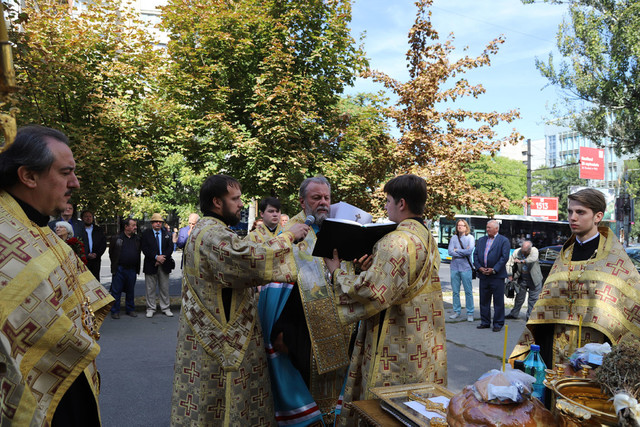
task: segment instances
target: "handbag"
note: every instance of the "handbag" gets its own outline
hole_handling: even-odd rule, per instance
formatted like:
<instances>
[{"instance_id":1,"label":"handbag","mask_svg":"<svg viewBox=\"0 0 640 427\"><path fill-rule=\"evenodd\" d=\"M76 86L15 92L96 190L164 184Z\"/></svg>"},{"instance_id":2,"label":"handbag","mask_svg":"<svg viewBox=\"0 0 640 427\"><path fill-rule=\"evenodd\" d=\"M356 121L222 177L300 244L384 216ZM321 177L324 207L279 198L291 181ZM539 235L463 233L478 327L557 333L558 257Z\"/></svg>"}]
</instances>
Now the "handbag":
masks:
<instances>
[{"instance_id":1,"label":"handbag","mask_svg":"<svg viewBox=\"0 0 640 427\"><path fill-rule=\"evenodd\" d=\"M464 257L466 258L471 268L472 274L472 280L477 278L477 272L470 260L470 257L468 256ZM458 237L458 238L460 245L462 249L465 249L458 234L455 235Z\"/></svg>"}]
</instances>

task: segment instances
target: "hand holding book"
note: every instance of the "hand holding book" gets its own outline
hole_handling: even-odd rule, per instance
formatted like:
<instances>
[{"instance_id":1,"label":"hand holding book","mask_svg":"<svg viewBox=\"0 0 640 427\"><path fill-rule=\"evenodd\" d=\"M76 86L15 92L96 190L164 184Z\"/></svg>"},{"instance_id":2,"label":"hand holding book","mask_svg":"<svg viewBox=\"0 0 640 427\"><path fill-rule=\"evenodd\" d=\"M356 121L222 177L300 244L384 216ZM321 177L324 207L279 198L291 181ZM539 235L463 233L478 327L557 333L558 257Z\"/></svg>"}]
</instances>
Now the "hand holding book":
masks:
<instances>
[{"instance_id":1,"label":"hand holding book","mask_svg":"<svg viewBox=\"0 0 640 427\"><path fill-rule=\"evenodd\" d=\"M354 259L353 262L356 268L356 270L365 271L371 267L373 258L371 254L366 254L358 259ZM341 261L337 249L333 249L333 258L324 258L326 265L332 276L335 270L339 267Z\"/></svg>"}]
</instances>

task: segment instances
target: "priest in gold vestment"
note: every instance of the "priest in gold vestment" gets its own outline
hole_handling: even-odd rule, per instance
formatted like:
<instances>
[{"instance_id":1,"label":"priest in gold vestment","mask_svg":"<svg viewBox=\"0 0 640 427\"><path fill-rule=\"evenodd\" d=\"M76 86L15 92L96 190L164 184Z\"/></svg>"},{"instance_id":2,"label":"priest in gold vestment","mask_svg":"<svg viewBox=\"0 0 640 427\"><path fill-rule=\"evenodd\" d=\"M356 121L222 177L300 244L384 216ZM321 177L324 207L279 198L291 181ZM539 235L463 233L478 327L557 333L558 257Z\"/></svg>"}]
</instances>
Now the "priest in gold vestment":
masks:
<instances>
[{"instance_id":1,"label":"priest in gold vestment","mask_svg":"<svg viewBox=\"0 0 640 427\"><path fill-rule=\"evenodd\" d=\"M254 230L249 233L249 237L253 242L263 243L279 235L284 230L280 223L281 217L281 203L276 197L268 197L261 200L258 209L263 223L258 224Z\"/></svg>"},{"instance_id":2,"label":"priest in gold vestment","mask_svg":"<svg viewBox=\"0 0 640 427\"><path fill-rule=\"evenodd\" d=\"M331 424L334 418L333 414L340 397L340 393L349 361L348 350L352 330L351 325L344 325L340 323L331 288L327 280L326 270L323 259L312 256L320 225L325 218L329 216L331 202L330 185L326 178L321 176L304 179L300 187L299 199L303 210L288 221L287 227L303 224L308 216L313 216L315 221L305 239L294 246L297 273L294 287L287 300L281 315L276 322L270 338L276 351L287 353L293 365L299 372L314 401L322 414L325 423ZM353 273L353 263L343 263L343 267Z\"/></svg>"},{"instance_id":3,"label":"priest in gold vestment","mask_svg":"<svg viewBox=\"0 0 640 427\"><path fill-rule=\"evenodd\" d=\"M402 175L386 183L384 190L387 194L386 209L390 220L398 223L397 229L381 238L374 247L370 267L358 275L349 274L338 267L339 259L325 259L332 276L336 303L341 324L360 323L349 367L344 394L344 407L338 419L340 425L351 425L355 423L354 414L348 407L349 402L373 398L369 388L375 387L427 382L447 386L447 377L445 321L441 287L438 274L440 258L436 242L424 223L422 216L426 198L426 185L423 179L414 175Z\"/></svg>"},{"instance_id":4,"label":"priest in gold vestment","mask_svg":"<svg viewBox=\"0 0 640 427\"><path fill-rule=\"evenodd\" d=\"M598 227L606 206L603 194L593 189L586 189L569 195L569 221L574 234L564 245L560 254L553 266L528 321L525 329L509 360L525 358L531 344L535 343L541 345L541 353L548 367L552 367L559 363L566 364L576 349L579 341L581 346L590 343L609 343L616 346L627 334L640 335L640 275L615 235L608 227Z\"/></svg>"},{"instance_id":5,"label":"priest in gold vestment","mask_svg":"<svg viewBox=\"0 0 640 427\"><path fill-rule=\"evenodd\" d=\"M0 154L0 295L0 424L22 426L100 426L98 399L100 383L95 361L100 349L97 343L99 336L98 330L114 300L66 243L48 227L49 216L57 216L65 209L72 192L80 186L75 175L75 162L66 136L57 130L36 126L20 128L14 143Z\"/></svg>"},{"instance_id":6,"label":"priest in gold vestment","mask_svg":"<svg viewBox=\"0 0 640 427\"><path fill-rule=\"evenodd\" d=\"M303 239L309 226L299 225L261 245L239 237L227 226L238 223L242 206L240 184L233 178L223 175L214 175L206 180L200 191L200 204L204 216L192 230L184 250L183 302L179 323L172 402L171 426L264 426L275 425L272 397L263 338L256 310L257 302L255 287L271 281L293 282L295 269L291 248L294 239Z\"/></svg>"}]
</instances>

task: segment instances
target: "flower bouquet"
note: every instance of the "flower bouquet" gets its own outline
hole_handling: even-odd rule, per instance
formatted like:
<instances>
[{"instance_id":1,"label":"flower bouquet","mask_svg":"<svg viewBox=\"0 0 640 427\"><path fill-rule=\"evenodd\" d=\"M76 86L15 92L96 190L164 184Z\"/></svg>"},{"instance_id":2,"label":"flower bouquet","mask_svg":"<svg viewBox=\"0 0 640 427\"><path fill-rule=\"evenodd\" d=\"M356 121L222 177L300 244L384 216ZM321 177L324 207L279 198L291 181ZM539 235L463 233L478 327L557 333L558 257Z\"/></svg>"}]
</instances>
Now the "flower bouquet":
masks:
<instances>
[{"instance_id":1,"label":"flower bouquet","mask_svg":"<svg viewBox=\"0 0 640 427\"><path fill-rule=\"evenodd\" d=\"M85 265L87 264L87 259L86 259L84 246L81 240L75 237L72 237L68 239L67 238L66 242L72 249L75 254L82 260Z\"/></svg>"}]
</instances>

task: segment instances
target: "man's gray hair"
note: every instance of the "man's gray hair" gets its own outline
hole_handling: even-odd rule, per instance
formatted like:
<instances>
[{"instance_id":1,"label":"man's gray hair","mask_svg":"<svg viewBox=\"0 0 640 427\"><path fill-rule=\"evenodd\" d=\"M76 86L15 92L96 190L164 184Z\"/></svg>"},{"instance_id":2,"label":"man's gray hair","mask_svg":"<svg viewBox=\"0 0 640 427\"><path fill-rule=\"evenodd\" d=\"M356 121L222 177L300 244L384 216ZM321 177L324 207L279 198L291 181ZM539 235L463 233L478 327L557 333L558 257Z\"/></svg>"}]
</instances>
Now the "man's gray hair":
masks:
<instances>
[{"instance_id":1,"label":"man's gray hair","mask_svg":"<svg viewBox=\"0 0 640 427\"><path fill-rule=\"evenodd\" d=\"M317 176L305 179L300 186L299 195L300 198L303 199L306 197L307 187L312 183L323 184L329 187L329 192L331 192L331 187L329 181L325 177L321 175L317 175Z\"/></svg>"},{"instance_id":2,"label":"man's gray hair","mask_svg":"<svg viewBox=\"0 0 640 427\"><path fill-rule=\"evenodd\" d=\"M487 225L491 224L495 224L498 228L499 229L500 227L500 223L496 220L492 219L487 222Z\"/></svg>"},{"instance_id":3,"label":"man's gray hair","mask_svg":"<svg viewBox=\"0 0 640 427\"><path fill-rule=\"evenodd\" d=\"M529 248L533 247L533 244L531 240L524 240L521 246L523 248L526 246L524 245L529 246Z\"/></svg>"}]
</instances>

